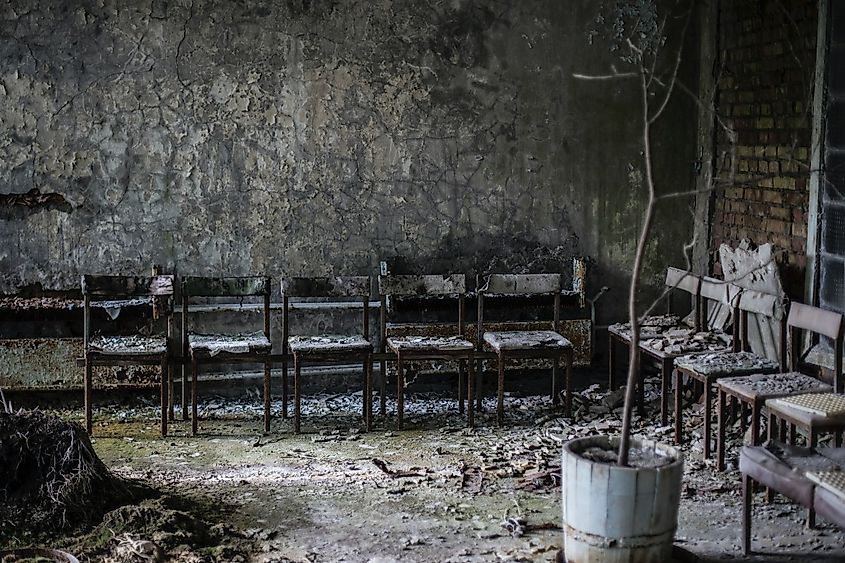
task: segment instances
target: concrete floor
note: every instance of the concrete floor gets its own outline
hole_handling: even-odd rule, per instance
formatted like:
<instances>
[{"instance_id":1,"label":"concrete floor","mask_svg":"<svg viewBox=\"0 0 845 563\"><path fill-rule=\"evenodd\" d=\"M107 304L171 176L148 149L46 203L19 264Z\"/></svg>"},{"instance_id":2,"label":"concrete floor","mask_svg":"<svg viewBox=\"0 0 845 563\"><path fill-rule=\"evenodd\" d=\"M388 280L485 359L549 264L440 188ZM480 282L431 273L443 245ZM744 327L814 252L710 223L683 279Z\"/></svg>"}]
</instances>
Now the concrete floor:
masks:
<instances>
[{"instance_id":1,"label":"concrete floor","mask_svg":"<svg viewBox=\"0 0 845 563\"><path fill-rule=\"evenodd\" d=\"M179 494L202 495L233 507L231 521L250 542L253 561L362 561L554 561L562 545L560 485L553 475L559 468L560 443L576 436L618 431L618 409L603 414L598 406L603 394L594 387L582 392L576 419L570 422L550 407L548 397L514 397L507 400L509 420L506 428L495 428L492 401L486 402L476 430L469 430L456 412L457 401L410 396L406 430L394 431L392 417L378 421L374 432L361 433L359 395L307 397L304 404L304 434L291 434L292 421L274 420L271 435L262 435L258 400L209 399L201 403L201 436L189 437L190 423L179 420L172 425L172 437L160 438L155 407L101 407L97 409L93 444L104 461L118 473ZM755 557L741 558L739 549L741 499L738 472L716 473L712 463L701 461L700 416L686 416L690 443L683 446L688 457L676 544L700 560L845 562L845 533L823 522L814 531L803 528L803 512L782 498L770 506L757 494L754 535ZM649 417L636 422L636 433L669 438L669 429L655 426ZM514 534L504 526L511 517L520 521ZM64 413L78 419L78 410Z\"/></svg>"}]
</instances>

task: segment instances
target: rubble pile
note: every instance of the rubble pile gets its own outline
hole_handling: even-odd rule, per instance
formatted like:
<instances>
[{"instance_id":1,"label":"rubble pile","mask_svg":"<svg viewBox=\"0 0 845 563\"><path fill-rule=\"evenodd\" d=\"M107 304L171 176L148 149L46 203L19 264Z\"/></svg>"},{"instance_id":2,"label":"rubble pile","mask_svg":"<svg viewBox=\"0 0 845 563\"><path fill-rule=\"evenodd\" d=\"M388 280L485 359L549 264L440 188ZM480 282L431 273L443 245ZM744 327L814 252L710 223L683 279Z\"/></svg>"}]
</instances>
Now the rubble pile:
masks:
<instances>
[{"instance_id":1,"label":"rubble pile","mask_svg":"<svg viewBox=\"0 0 845 563\"><path fill-rule=\"evenodd\" d=\"M125 482L113 476L96 454L86 433L79 425L38 411L25 411L11 412L5 408L0 410L0 506L4 507L0 514L0 545L5 538L26 536L37 530L43 531L72 530L100 520L106 511L131 497L135 493Z\"/></svg>"}]
</instances>

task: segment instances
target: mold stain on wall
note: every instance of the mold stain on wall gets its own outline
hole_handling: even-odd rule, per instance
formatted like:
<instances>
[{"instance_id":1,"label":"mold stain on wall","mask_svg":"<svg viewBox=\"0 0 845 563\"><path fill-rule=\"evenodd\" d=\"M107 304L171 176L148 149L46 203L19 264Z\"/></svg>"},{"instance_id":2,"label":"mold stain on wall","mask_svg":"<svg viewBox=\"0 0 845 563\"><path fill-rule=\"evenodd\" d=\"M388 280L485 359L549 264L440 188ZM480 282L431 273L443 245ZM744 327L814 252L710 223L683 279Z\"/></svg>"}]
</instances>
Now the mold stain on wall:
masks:
<instances>
[{"instance_id":1,"label":"mold stain on wall","mask_svg":"<svg viewBox=\"0 0 845 563\"><path fill-rule=\"evenodd\" d=\"M0 293L33 283L56 289L75 287L82 272L143 273L155 262L183 274L249 273L318 275L372 273L382 259L408 270L471 270L507 265L522 270L545 256L557 257L545 266L565 263L561 256L593 255L601 271L622 279L634 239L612 227L637 220L626 162L638 162L638 145L629 125L615 123L634 102L626 85L614 86L609 99L597 100L590 86L572 84L571 72L606 69L610 54L586 43L585 30L595 10L587 0L561 4L553 0L508 1L345 0L117 2L24 0L0 6L0 127L7 132L0 144L0 192L54 194L60 204L0 213ZM692 229L681 225L667 240L686 237Z\"/></svg>"}]
</instances>

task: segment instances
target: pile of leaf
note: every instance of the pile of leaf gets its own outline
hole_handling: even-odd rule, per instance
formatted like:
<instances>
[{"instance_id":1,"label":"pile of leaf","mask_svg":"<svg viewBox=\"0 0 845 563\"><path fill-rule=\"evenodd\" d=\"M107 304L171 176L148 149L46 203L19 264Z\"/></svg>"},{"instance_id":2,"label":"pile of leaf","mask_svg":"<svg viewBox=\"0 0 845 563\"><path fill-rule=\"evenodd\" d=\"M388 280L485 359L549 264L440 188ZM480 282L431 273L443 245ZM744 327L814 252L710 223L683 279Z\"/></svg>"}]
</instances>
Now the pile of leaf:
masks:
<instances>
[{"instance_id":1,"label":"pile of leaf","mask_svg":"<svg viewBox=\"0 0 845 563\"><path fill-rule=\"evenodd\" d=\"M105 513L135 496L126 483L114 476L97 456L86 432L78 425L36 410L11 412L6 408L0 408L0 507L0 545L12 538L22 538L40 535L51 535L80 529L100 522Z\"/></svg>"}]
</instances>

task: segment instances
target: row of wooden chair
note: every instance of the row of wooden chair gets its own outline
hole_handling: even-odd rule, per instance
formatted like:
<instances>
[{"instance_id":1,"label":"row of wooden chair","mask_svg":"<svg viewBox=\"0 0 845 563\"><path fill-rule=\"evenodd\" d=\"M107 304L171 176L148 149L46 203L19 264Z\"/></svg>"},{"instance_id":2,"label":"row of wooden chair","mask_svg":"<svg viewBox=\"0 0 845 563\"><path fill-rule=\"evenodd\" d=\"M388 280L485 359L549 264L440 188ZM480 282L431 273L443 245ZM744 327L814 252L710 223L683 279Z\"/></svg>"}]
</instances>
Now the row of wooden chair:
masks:
<instances>
[{"instance_id":1,"label":"row of wooden chair","mask_svg":"<svg viewBox=\"0 0 845 563\"><path fill-rule=\"evenodd\" d=\"M473 399L480 404L481 394L474 387L476 361L495 358L498 363L497 423L503 423L505 362L513 358L545 358L553 360L551 397L556 403L559 396L558 366L561 359L566 365L566 414L571 414L571 372L573 356L573 344L559 333L562 288L560 274L492 274L481 279L475 294L478 298L477 337L475 344L466 338L465 305L466 275L379 275L381 341L378 348L371 343L369 326L370 278L366 276L340 277L293 277L282 281L282 354L273 354L270 330L271 280L267 277L185 277L181 279L182 329L181 357L171 350L173 301L175 294L175 276L132 277L83 275L84 319L85 413L87 431L92 432L92 370L96 365L161 365L161 433L167 435L168 418L173 418L173 365L190 366L192 434L198 430L197 396L198 388L197 375L201 364L258 363L264 365L264 431L270 431L271 368L275 364L282 364L282 417L288 417L288 362L294 365L294 431L301 431L301 371L303 364L357 361L363 363L363 416L367 430L372 427L372 362L380 361L380 403L382 416L386 409L386 361L395 361L398 369L396 426L402 428L404 410L405 368L410 361L453 360L459 363L459 411L464 412L464 385L469 403L467 410L468 425L474 425ZM206 334L190 330L190 304L196 300L218 298L261 298L263 313L263 330L246 334ZM363 308L360 334L289 335L291 300L360 300ZM553 312L549 330L484 331L484 299L506 295L552 296ZM115 299L148 299L154 310L163 317L167 332L158 335L102 336L93 331L91 319L92 304L108 307ZM393 302L404 299L451 298L457 299L457 318L450 335L432 335L417 325L397 326L388 323ZM182 418L188 418L187 376L182 372ZM466 367L470 375L463 381Z\"/></svg>"}]
</instances>

